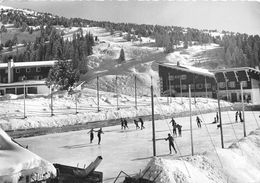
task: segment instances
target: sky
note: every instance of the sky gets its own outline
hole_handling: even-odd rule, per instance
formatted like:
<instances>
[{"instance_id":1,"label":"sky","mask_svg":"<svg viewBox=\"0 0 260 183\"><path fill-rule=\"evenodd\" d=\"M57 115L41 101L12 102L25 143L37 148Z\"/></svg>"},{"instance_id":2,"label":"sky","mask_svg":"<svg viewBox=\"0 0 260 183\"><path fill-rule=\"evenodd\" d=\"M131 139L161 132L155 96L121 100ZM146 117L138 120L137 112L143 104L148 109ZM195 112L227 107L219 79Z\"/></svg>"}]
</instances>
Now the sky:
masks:
<instances>
[{"instance_id":1,"label":"sky","mask_svg":"<svg viewBox=\"0 0 260 183\"><path fill-rule=\"evenodd\" d=\"M148 24L169 25L195 28L202 29L211 29L224 30L243 33L254 34L260 34L260 2L250 1L170 1L159 0L149 1L137 1L131 0L127 1L105 0L101 1L81 0L5 0L0 4L17 8L27 8L43 12L48 12L70 18L75 17L85 18L90 20L94 20L129 23Z\"/></svg>"}]
</instances>

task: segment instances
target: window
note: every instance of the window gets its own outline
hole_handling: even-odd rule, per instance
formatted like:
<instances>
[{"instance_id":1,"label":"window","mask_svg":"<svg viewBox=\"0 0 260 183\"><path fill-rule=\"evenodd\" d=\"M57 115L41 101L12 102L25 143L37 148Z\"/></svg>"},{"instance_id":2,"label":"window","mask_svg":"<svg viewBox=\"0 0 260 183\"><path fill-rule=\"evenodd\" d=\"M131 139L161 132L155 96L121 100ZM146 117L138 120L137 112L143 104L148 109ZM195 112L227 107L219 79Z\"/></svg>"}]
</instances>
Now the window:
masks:
<instances>
[{"instance_id":1,"label":"window","mask_svg":"<svg viewBox=\"0 0 260 183\"><path fill-rule=\"evenodd\" d=\"M198 89L202 89L203 88L203 84L196 84L196 88Z\"/></svg>"},{"instance_id":2,"label":"window","mask_svg":"<svg viewBox=\"0 0 260 183\"><path fill-rule=\"evenodd\" d=\"M247 87L247 81L242 81L242 85L243 87Z\"/></svg>"},{"instance_id":3,"label":"window","mask_svg":"<svg viewBox=\"0 0 260 183\"><path fill-rule=\"evenodd\" d=\"M174 75L167 75L169 76L169 80L174 80Z\"/></svg>"},{"instance_id":4,"label":"window","mask_svg":"<svg viewBox=\"0 0 260 183\"><path fill-rule=\"evenodd\" d=\"M207 83L207 85L206 83L207 89L211 88L211 83Z\"/></svg>"},{"instance_id":5,"label":"window","mask_svg":"<svg viewBox=\"0 0 260 183\"><path fill-rule=\"evenodd\" d=\"M36 72L41 72L41 68L40 67L36 67Z\"/></svg>"},{"instance_id":6,"label":"window","mask_svg":"<svg viewBox=\"0 0 260 183\"><path fill-rule=\"evenodd\" d=\"M236 86L234 81L230 81L232 82L228 82L228 86L231 88L235 88L235 86Z\"/></svg>"},{"instance_id":7,"label":"window","mask_svg":"<svg viewBox=\"0 0 260 183\"><path fill-rule=\"evenodd\" d=\"M26 72L28 73L31 72L31 68L26 68Z\"/></svg>"},{"instance_id":8,"label":"window","mask_svg":"<svg viewBox=\"0 0 260 183\"><path fill-rule=\"evenodd\" d=\"M15 69L15 71L16 73L20 73L20 69L16 68L18 69Z\"/></svg>"},{"instance_id":9,"label":"window","mask_svg":"<svg viewBox=\"0 0 260 183\"><path fill-rule=\"evenodd\" d=\"M225 82L219 82L221 83L217 83L219 84L219 88L225 88L226 87Z\"/></svg>"},{"instance_id":10,"label":"window","mask_svg":"<svg viewBox=\"0 0 260 183\"><path fill-rule=\"evenodd\" d=\"M187 75L181 75L181 80L186 80L187 79Z\"/></svg>"},{"instance_id":11,"label":"window","mask_svg":"<svg viewBox=\"0 0 260 183\"><path fill-rule=\"evenodd\" d=\"M182 85L182 89L185 90L187 90L187 85Z\"/></svg>"}]
</instances>

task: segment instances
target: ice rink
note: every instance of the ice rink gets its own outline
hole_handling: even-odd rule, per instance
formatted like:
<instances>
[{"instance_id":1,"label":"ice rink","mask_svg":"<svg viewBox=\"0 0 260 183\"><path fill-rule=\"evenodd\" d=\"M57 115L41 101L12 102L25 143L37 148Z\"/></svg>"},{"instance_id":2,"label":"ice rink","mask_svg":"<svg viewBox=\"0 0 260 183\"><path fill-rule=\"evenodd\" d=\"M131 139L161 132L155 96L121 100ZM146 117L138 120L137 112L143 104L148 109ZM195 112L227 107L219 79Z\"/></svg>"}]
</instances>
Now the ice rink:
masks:
<instances>
[{"instance_id":1,"label":"ice rink","mask_svg":"<svg viewBox=\"0 0 260 183\"><path fill-rule=\"evenodd\" d=\"M87 134L88 130L75 131L64 133L52 134L41 136L17 139L18 142L24 145L28 145L30 150L44 158L50 162L82 167L89 165L97 156L101 155L104 159L96 170L104 172L104 182L113 182L115 178L121 170L131 175L137 173L145 167L153 153L152 142L152 129L150 121L144 121L145 130L136 130L133 123L129 121L129 129L121 130L121 126L116 126L103 128L104 133L102 137L101 145L97 145L97 136L95 132L94 143L90 144L89 134ZM207 113L209 114L198 115L203 121L201 130L198 128L195 120L196 116L192 117L194 148L194 153L202 153L205 151L214 151L214 147L210 139L211 135L214 144L217 148L221 148L220 136L220 132L216 124L212 124L216 113ZM239 122L235 123L235 111L222 111L222 116L225 147L228 147L230 144L243 137L243 123ZM169 157L176 158L180 156L191 155L190 126L190 117L183 117L181 118L175 118L176 122L183 126L183 130L182 137L175 138L175 143L178 153ZM162 139L167 137L167 135L172 129L169 119L155 121L156 131L156 152L158 156L168 157L169 153L168 146L168 142ZM246 110L245 117L247 134L259 127L260 122L259 111L252 112Z\"/></svg>"}]
</instances>

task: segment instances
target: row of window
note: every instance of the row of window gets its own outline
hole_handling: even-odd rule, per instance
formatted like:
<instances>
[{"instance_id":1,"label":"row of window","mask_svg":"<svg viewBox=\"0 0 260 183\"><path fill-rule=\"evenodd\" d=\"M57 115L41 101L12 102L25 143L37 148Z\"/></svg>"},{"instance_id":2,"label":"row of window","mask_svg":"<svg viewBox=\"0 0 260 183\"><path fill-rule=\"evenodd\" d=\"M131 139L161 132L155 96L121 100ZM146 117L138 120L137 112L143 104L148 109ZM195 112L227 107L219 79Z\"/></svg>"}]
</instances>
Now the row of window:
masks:
<instances>
[{"instance_id":1,"label":"row of window","mask_svg":"<svg viewBox=\"0 0 260 183\"><path fill-rule=\"evenodd\" d=\"M187 78L187 75L169 75L169 80L179 79L184 80L188 79Z\"/></svg>"},{"instance_id":2,"label":"row of window","mask_svg":"<svg viewBox=\"0 0 260 183\"><path fill-rule=\"evenodd\" d=\"M41 72L41 68L40 67L36 67L36 72ZM31 68L26 68L26 73L30 73L31 72ZM15 71L16 73L20 73L21 69L20 71L20 68L16 68Z\"/></svg>"},{"instance_id":3,"label":"row of window","mask_svg":"<svg viewBox=\"0 0 260 183\"><path fill-rule=\"evenodd\" d=\"M188 85L184 84L181 85L176 84L178 85L170 85L171 90L172 89L176 89L180 88L180 85L181 87L183 90L187 90L188 89ZM205 84L198 83L200 84L196 84L196 89L198 89L209 88L207 89L211 88L211 83L207 83L206 87L205 88ZM194 84L191 84L191 89L194 89Z\"/></svg>"},{"instance_id":4,"label":"row of window","mask_svg":"<svg viewBox=\"0 0 260 183\"><path fill-rule=\"evenodd\" d=\"M234 81L230 81L232 82L228 82L227 84L229 88L235 88L236 86L236 82ZM219 88L226 88L226 82L220 82L219 84L218 82ZM242 81L242 85L243 87L247 87L247 82L246 81Z\"/></svg>"}]
</instances>

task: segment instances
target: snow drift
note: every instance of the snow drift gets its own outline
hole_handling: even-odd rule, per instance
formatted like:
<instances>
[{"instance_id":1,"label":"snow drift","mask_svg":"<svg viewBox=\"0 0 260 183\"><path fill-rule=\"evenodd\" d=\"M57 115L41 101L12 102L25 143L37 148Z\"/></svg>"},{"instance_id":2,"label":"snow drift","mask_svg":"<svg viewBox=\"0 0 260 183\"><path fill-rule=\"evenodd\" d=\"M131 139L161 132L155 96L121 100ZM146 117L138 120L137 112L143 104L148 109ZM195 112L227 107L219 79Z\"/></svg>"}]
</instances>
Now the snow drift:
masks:
<instances>
[{"instance_id":1,"label":"snow drift","mask_svg":"<svg viewBox=\"0 0 260 183\"><path fill-rule=\"evenodd\" d=\"M26 149L22 147L16 143L0 128L0 182L8 182L8 183L21 181L26 179L26 176L33 180L41 180L56 176L56 170L54 166L50 163L43 159Z\"/></svg>"},{"instance_id":2,"label":"snow drift","mask_svg":"<svg viewBox=\"0 0 260 183\"><path fill-rule=\"evenodd\" d=\"M166 159L156 157L151 160L143 172L146 172L144 177L150 180L154 180L156 178L156 183L226 183L260 183L260 128L255 131L250 133L247 137L242 139L237 142L233 143L229 148L225 149L217 149L217 153L215 152L206 152L200 155L191 156L183 158L175 159L170 157Z\"/></svg>"}]
</instances>

